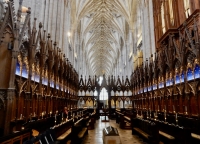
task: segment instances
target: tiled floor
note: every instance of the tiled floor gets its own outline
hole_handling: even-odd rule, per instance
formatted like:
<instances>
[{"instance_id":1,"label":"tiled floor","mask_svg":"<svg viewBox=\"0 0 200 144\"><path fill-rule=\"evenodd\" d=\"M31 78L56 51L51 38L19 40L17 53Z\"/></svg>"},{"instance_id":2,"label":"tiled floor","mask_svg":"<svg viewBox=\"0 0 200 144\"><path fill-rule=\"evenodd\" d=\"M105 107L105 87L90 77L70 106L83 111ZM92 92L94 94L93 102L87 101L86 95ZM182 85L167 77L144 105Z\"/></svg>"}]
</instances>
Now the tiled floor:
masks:
<instances>
[{"instance_id":1,"label":"tiled floor","mask_svg":"<svg viewBox=\"0 0 200 144\"><path fill-rule=\"evenodd\" d=\"M103 141L102 137L103 133L102 132L103 128L110 126L112 126L118 129L119 135L120 135L121 143L122 144L147 144L143 142L142 139L141 139L137 136L136 135L132 135L132 131L130 130L124 130L119 128L119 124L118 123L117 125L115 120L111 120L108 122L101 122L101 120L97 120L95 124L95 129L93 130L89 130L88 134L85 139L83 143L84 144L103 144Z\"/></svg>"}]
</instances>

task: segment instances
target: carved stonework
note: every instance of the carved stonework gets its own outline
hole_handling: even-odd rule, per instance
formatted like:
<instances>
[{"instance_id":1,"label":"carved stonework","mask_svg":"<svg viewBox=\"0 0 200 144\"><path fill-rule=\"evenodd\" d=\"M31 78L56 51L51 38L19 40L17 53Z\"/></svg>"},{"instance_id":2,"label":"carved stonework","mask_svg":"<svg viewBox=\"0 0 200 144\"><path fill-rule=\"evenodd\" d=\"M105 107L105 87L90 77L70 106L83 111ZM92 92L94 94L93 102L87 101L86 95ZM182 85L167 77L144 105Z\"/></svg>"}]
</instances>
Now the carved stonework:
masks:
<instances>
[{"instance_id":1,"label":"carved stonework","mask_svg":"<svg viewBox=\"0 0 200 144\"><path fill-rule=\"evenodd\" d=\"M3 108L5 109L6 102L5 101L7 100L6 91L4 90L0 90L0 109Z\"/></svg>"}]
</instances>

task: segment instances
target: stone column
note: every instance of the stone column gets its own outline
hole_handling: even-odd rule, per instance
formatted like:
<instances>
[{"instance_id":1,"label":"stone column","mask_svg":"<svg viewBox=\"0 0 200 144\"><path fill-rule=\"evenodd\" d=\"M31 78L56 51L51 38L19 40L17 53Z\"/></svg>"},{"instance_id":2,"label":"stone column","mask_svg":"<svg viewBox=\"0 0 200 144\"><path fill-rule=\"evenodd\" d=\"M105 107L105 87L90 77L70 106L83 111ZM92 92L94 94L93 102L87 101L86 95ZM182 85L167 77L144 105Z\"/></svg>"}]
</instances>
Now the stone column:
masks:
<instances>
[{"instance_id":1,"label":"stone column","mask_svg":"<svg viewBox=\"0 0 200 144\"><path fill-rule=\"evenodd\" d=\"M50 7L49 6L49 0L45 0L44 3L44 15L43 26L43 30L48 30L48 23L49 11ZM49 33L49 31L46 32Z\"/></svg>"},{"instance_id":2,"label":"stone column","mask_svg":"<svg viewBox=\"0 0 200 144\"><path fill-rule=\"evenodd\" d=\"M62 6L62 2L63 1L59 0L58 1L56 5L57 7L56 22L56 29L55 38L59 48L61 48L60 45L61 47L60 42L60 30L62 27L62 17L61 19L62 12L61 14Z\"/></svg>"},{"instance_id":3,"label":"stone column","mask_svg":"<svg viewBox=\"0 0 200 144\"><path fill-rule=\"evenodd\" d=\"M51 35L52 36L52 32L51 31L52 27L51 22L53 18L52 16L53 14L53 0L47 0L49 1L48 6L48 18L47 29L47 33L50 33ZM52 38L54 37L52 37L51 37L54 42L56 40ZM54 20L55 20L55 19L54 18Z\"/></svg>"}]
</instances>

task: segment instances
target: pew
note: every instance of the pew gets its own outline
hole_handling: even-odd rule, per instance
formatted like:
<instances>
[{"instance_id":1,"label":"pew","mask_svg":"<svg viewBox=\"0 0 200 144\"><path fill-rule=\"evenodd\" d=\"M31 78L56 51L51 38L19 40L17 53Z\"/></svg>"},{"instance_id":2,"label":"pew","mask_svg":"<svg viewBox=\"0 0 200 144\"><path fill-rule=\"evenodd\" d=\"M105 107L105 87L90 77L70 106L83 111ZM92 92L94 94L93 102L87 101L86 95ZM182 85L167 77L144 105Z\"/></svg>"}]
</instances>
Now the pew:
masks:
<instances>
[{"instance_id":1,"label":"pew","mask_svg":"<svg viewBox=\"0 0 200 144\"><path fill-rule=\"evenodd\" d=\"M72 133L73 128L71 127L77 126L79 125L81 129L75 133L73 133L73 134L77 136L80 141L81 141L88 132L88 128L90 125L94 125L95 119L95 113L94 113L90 115L87 111L88 110L84 110L83 114L79 115L74 115L79 113L76 112L73 116L73 119L68 119L70 120L66 121L62 118L62 114L58 114L56 117L56 121L55 122L55 117L44 117L39 119L37 118L33 120L33 119L30 120L22 125L22 130L4 137L0 137L0 143L3 144L18 144L41 143L43 140L43 143L61 143L59 144L65 143L72 140L73 136ZM37 136L33 135L32 131L33 129L37 131L40 134Z\"/></svg>"},{"instance_id":2,"label":"pew","mask_svg":"<svg viewBox=\"0 0 200 144\"><path fill-rule=\"evenodd\" d=\"M156 123L158 127L159 133L159 140L165 143L183 144L196 144L200 143L200 121L197 119L193 118L189 118L183 115L181 115L177 116L177 120L176 121L175 114L166 114L166 120L163 112L161 112L157 114L157 119L153 118L148 118L148 120L152 120L151 121Z\"/></svg>"},{"instance_id":3,"label":"pew","mask_svg":"<svg viewBox=\"0 0 200 144\"><path fill-rule=\"evenodd\" d=\"M120 116L120 128L125 129L131 129L131 117L129 116L127 116L123 114L123 115Z\"/></svg>"},{"instance_id":4,"label":"pew","mask_svg":"<svg viewBox=\"0 0 200 144\"><path fill-rule=\"evenodd\" d=\"M70 140L71 131L71 127L73 123L72 124L72 119L69 120L64 122L63 122L60 124L54 126L47 130L42 133L41 133L37 136L33 137L29 140L28 140L23 144L45 144L49 143L50 144L54 144L55 142L55 144L59 143L60 144L64 144L68 141Z\"/></svg>"},{"instance_id":5,"label":"pew","mask_svg":"<svg viewBox=\"0 0 200 144\"><path fill-rule=\"evenodd\" d=\"M71 119L66 122L64 122L58 125L53 127L52 130L54 130L55 134L56 140L62 142L60 143L64 143L70 139L71 129L71 128L73 124L73 120Z\"/></svg>"},{"instance_id":6,"label":"pew","mask_svg":"<svg viewBox=\"0 0 200 144\"><path fill-rule=\"evenodd\" d=\"M123 116L123 115L120 110L116 109L116 113L115 111L116 115L116 123L120 123L120 117Z\"/></svg>"},{"instance_id":7,"label":"pew","mask_svg":"<svg viewBox=\"0 0 200 144\"><path fill-rule=\"evenodd\" d=\"M0 143L3 144L23 144L26 140L30 139L31 135L31 129L25 129L27 130L22 130L22 131L11 134L4 137L1 137L0 139Z\"/></svg>"},{"instance_id":8,"label":"pew","mask_svg":"<svg viewBox=\"0 0 200 144\"><path fill-rule=\"evenodd\" d=\"M119 123L120 127L120 128L125 129L131 129L131 124L132 112L131 112L127 110L120 110L116 109L116 123ZM122 111L124 112L121 112Z\"/></svg>"},{"instance_id":9,"label":"pew","mask_svg":"<svg viewBox=\"0 0 200 144\"><path fill-rule=\"evenodd\" d=\"M178 116L178 125L182 126L183 127L189 131L188 138L187 138L189 142L190 143L195 144L199 144L200 142L200 120L196 118L192 118L191 116L191 118L180 116Z\"/></svg>"},{"instance_id":10,"label":"pew","mask_svg":"<svg viewBox=\"0 0 200 144\"><path fill-rule=\"evenodd\" d=\"M89 124L88 129L91 130L95 128L95 127L94 124L95 126L96 117L96 113L94 111L90 116Z\"/></svg>"},{"instance_id":11,"label":"pew","mask_svg":"<svg viewBox=\"0 0 200 144\"><path fill-rule=\"evenodd\" d=\"M86 135L88 134L89 118L90 117L85 117L87 118L82 118L73 124L75 125L72 126L71 137L71 144L78 144L82 142L85 136Z\"/></svg>"},{"instance_id":12,"label":"pew","mask_svg":"<svg viewBox=\"0 0 200 144\"><path fill-rule=\"evenodd\" d=\"M148 120L146 120L139 118L133 118L132 121L132 134L138 134L145 139L151 144L158 144L159 142L158 136L158 132L157 125L155 123Z\"/></svg>"}]
</instances>

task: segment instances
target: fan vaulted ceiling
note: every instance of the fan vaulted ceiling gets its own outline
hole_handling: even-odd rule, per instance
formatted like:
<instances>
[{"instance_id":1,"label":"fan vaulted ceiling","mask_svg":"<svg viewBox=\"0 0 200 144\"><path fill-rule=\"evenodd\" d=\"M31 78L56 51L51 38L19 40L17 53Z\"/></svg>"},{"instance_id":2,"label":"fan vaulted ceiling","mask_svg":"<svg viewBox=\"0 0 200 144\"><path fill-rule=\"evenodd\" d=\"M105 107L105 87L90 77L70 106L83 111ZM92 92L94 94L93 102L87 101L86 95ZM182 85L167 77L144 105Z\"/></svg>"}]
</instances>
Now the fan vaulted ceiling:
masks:
<instances>
[{"instance_id":1,"label":"fan vaulted ceiling","mask_svg":"<svg viewBox=\"0 0 200 144\"><path fill-rule=\"evenodd\" d=\"M72 0L72 12L71 16L72 30L78 30L80 35L79 38L79 42L82 46L84 52L84 56L86 56L86 61L89 65L94 74L98 75L102 75L104 73L109 75L112 71L119 57L125 41L126 41L127 29L133 29L133 24L137 0Z\"/></svg>"}]
</instances>

